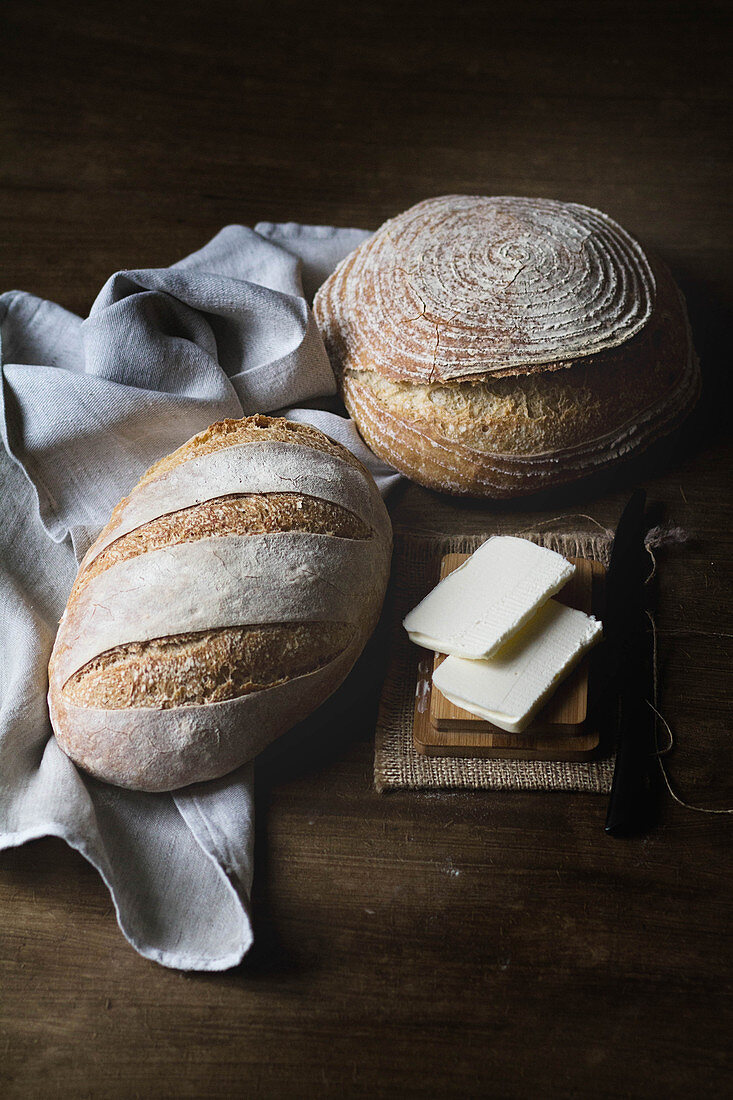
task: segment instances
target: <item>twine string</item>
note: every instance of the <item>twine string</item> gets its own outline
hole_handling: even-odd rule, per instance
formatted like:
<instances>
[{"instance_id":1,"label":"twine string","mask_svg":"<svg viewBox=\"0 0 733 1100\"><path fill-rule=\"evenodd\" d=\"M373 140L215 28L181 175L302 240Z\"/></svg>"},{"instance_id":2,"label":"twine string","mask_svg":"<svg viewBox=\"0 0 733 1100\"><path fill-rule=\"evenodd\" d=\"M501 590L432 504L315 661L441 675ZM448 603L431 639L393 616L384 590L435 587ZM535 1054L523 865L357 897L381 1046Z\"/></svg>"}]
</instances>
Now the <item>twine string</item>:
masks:
<instances>
[{"instance_id":1,"label":"twine string","mask_svg":"<svg viewBox=\"0 0 733 1100\"><path fill-rule=\"evenodd\" d=\"M592 516L581 513L573 513L549 518L545 520L538 521L532 526L516 532L518 536L537 530L543 526L552 525L556 525L561 522L578 519L585 519L591 522L605 535L611 540L614 534L613 530L605 526Z\"/></svg>"},{"instance_id":2,"label":"twine string","mask_svg":"<svg viewBox=\"0 0 733 1100\"><path fill-rule=\"evenodd\" d=\"M674 736L668 722L658 709L658 659L656 622L652 612L646 611L651 624L653 644L653 702L645 700L655 714L654 728L655 754L667 790L674 801L685 808L695 812L714 814L733 814L733 808L713 808L697 806L687 802L677 794L673 787L663 759L674 748L675 742ZM657 574L657 563L653 548L673 543L682 544L689 540L689 534L680 527L665 529L656 526L648 531L644 544L651 561L651 570L644 583L649 584ZM556 524L562 520L587 519L612 539L614 533L589 514L576 513L571 515L561 516L538 522L535 527L551 524ZM658 722L662 723L668 737L668 744L659 749ZM715 636L731 636L725 634Z\"/></svg>"},{"instance_id":3,"label":"twine string","mask_svg":"<svg viewBox=\"0 0 733 1100\"><path fill-rule=\"evenodd\" d=\"M657 708L658 698L657 645L657 632L654 616L648 609L646 613L650 621L652 632L653 695L654 701L645 700L655 714L654 729L655 754L667 791L675 802L691 811L712 814L733 814L733 808L713 808L697 806L688 803L677 794L672 785L663 759L673 748L675 743L674 736L668 722ZM658 728L658 722L662 723L668 737L668 744L661 749L659 745ZM647 581L651 580L656 568L653 552L647 547L653 561L653 569Z\"/></svg>"}]
</instances>

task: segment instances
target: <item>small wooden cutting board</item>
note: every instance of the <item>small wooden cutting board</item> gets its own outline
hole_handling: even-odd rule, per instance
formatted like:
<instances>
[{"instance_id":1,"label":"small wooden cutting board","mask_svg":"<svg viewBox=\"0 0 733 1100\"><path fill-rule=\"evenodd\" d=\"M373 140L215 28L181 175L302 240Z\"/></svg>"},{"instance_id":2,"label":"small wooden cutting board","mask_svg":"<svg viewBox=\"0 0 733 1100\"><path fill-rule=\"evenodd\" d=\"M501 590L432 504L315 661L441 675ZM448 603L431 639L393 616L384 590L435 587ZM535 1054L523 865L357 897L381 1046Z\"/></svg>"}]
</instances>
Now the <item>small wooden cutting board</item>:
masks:
<instances>
[{"instance_id":1,"label":"small wooden cutting board","mask_svg":"<svg viewBox=\"0 0 733 1100\"><path fill-rule=\"evenodd\" d=\"M599 746L598 730L588 728L589 658L585 658L561 686L527 729L521 733L509 733L449 702L432 684L432 672L444 659L444 655L435 654L420 662L414 716L413 739L416 750L424 755L532 759L577 760L588 759ZM554 599L589 613L598 606L605 569L599 562L578 558L569 558L576 567L575 575ZM441 579L466 561L468 554L448 554L441 561Z\"/></svg>"}]
</instances>

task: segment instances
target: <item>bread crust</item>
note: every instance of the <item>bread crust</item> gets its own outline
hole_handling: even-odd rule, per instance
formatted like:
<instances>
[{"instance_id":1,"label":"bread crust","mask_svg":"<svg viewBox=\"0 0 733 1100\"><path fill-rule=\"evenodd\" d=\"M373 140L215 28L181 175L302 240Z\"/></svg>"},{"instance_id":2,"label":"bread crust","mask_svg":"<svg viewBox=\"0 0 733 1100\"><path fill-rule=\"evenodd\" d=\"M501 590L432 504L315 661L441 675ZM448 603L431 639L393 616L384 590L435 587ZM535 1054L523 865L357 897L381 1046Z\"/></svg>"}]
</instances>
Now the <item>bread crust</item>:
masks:
<instances>
[{"instance_id":1,"label":"bread crust","mask_svg":"<svg viewBox=\"0 0 733 1100\"><path fill-rule=\"evenodd\" d=\"M654 275L642 247L606 214L580 204L510 196L493 197L450 195L425 200L388 221L340 264L315 295L314 312L330 355L347 358L356 370L370 367L395 380L430 382L535 372L544 373L625 343L644 328L652 313L656 291Z\"/></svg>"},{"instance_id":2,"label":"bread crust","mask_svg":"<svg viewBox=\"0 0 733 1100\"><path fill-rule=\"evenodd\" d=\"M346 675L376 623L388 578L391 543L389 520L372 478L350 453L315 429L280 419L260 416L215 424L153 467L118 507L84 560L60 626L49 668L49 709L58 743L81 767L114 784L145 790L166 790L221 775L239 765L326 698ZM165 511L126 531L124 517L135 512L136 498L156 482L156 501L165 501L168 484L185 485L188 470L221 469L205 457L228 448L235 465L280 468L298 482L353 505L353 509L309 493L253 493L207 498L181 510ZM222 601L254 611L254 622L235 620ZM280 576L288 592L269 606L266 593L276 594ZM195 495L212 482L197 476L192 491ZM327 457L316 462L317 476L309 475L314 453ZM328 473L337 483L329 490Z\"/></svg>"},{"instance_id":3,"label":"bread crust","mask_svg":"<svg viewBox=\"0 0 733 1100\"><path fill-rule=\"evenodd\" d=\"M365 441L375 453L417 483L436 491L477 498L508 499L532 494L586 477L615 463L618 459L641 451L679 425L694 405L699 393L699 376L696 369L691 369L677 405L667 405L645 424L629 422L619 434L560 453L528 456L492 454L443 437L417 420L413 422L396 415L352 376L343 387L343 398Z\"/></svg>"},{"instance_id":4,"label":"bread crust","mask_svg":"<svg viewBox=\"0 0 733 1100\"><path fill-rule=\"evenodd\" d=\"M300 444L337 457L358 469L365 471L363 464L343 446L309 425L260 414L238 419L226 419L214 423L149 468L135 487L137 489L193 458L239 444L255 442L283 442ZM127 498L123 498L110 517L111 523Z\"/></svg>"},{"instance_id":5,"label":"bread crust","mask_svg":"<svg viewBox=\"0 0 733 1100\"><path fill-rule=\"evenodd\" d=\"M420 485L456 494L493 498L521 496L581 478L642 449L678 425L698 399L700 378L683 299L666 266L657 259L646 257L637 244L624 261L639 267L646 300L637 312L638 327L618 339L608 333L605 347L594 346L592 332L555 347L555 358L542 363L528 355L524 362L517 320L505 359L498 358L489 338L491 330L507 345L508 335L501 332L501 317L493 316L493 331L486 322L483 342L475 333L468 344L473 360L465 356L454 332L454 361L446 351L429 358L429 334L422 359L412 329L388 348L384 339L370 348L364 334L373 332L373 319L365 320L377 278L371 270L395 236L395 223L437 210L443 217L451 208L452 196L442 200L429 200L389 223L350 257L318 293L314 307L345 404L370 448ZM357 272L368 272L368 286L362 297L351 283ZM447 268L456 240L443 240L444 264ZM539 347L552 342L535 327L530 333ZM452 284L443 289L460 297L462 287ZM486 370L479 370L481 350L486 353ZM604 318L609 326L613 318L607 308ZM482 200L500 205L508 200ZM562 358L572 348L574 356Z\"/></svg>"},{"instance_id":6,"label":"bread crust","mask_svg":"<svg viewBox=\"0 0 733 1100\"><path fill-rule=\"evenodd\" d=\"M93 557L79 574L71 592L75 599L92 579L114 564L155 549L204 538L241 534L260 534L290 531L318 531L335 537L365 539L371 532L360 518L333 503L297 494L277 494L232 496L213 499L160 517L118 538Z\"/></svg>"},{"instance_id":7,"label":"bread crust","mask_svg":"<svg viewBox=\"0 0 733 1100\"><path fill-rule=\"evenodd\" d=\"M264 624L253 628L233 627L130 643L108 650L86 664L68 679L62 689L63 697L74 705L117 710L127 708L167 708L223 702L271 687L323 667L343 652L352 639L353 630L347 623L302 623Z\"/></svg>"}]
</instances>

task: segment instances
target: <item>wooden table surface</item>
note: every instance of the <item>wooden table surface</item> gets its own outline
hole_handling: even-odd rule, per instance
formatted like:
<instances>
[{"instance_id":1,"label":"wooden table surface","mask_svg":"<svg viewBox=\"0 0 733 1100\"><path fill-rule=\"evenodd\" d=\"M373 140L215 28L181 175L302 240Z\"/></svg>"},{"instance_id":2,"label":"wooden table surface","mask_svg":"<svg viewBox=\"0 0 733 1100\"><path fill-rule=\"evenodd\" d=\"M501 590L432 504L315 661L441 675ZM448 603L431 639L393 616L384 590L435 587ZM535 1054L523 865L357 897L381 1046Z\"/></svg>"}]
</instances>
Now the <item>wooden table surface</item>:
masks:
<instances>
[{"instance_id":1,"label":"wooden table surface","mask_svg":"<svg viewBox=\"0 0 733 1100\"><path fill-rule=\"evenodd\" d=\"M660 704L678 739L668 769L686 800L707 807L732 806L729 686L731 545L729 409L722 397L729 362L733 267L729 245L729 82L723 4L664 0L422 4L290 2L5 1L0 10L2 156L0 160L1 289L24 288L84 314L107 276L119 268L166 265L200 246L224 224L269 219L372 227L421 198L447 192L538 195L578 201L604 209L666 258L687 294L706 391L693 421L670 445L608 481L535 503L498 507L456 502L410 486L393 506L396 530L475 531L577 511L613 525L632 486L639 483L690 540L659 554ZM730 1079L730 817L689 811L665 798L656 828L641 840L611 840L604 834L605 798L564 793L375 793L372 781L374 715L356 713L349 724L325 731L286 760L259 768L254 950L240 968L218 976L169 972L137 956L118 932L109 895L91 867L59 841L41 840L0 856L0 1094L37 1097L722 1096Z\"/></svg>"}]
</instances>

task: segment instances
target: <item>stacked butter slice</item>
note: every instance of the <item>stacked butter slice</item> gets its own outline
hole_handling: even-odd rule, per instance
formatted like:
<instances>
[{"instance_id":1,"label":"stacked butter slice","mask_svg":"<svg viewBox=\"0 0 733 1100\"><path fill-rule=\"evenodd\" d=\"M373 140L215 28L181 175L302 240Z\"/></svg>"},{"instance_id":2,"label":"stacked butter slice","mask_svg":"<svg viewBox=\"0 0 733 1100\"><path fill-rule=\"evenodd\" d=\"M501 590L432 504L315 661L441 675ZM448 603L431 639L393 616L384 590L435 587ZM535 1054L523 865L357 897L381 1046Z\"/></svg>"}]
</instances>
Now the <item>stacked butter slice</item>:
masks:
<instances>
[{"instance_id":1,"label":"stacked butter slice","mask_svg":"<svg viewBox=\"0 0 733 1100\"><path fill-rule=\"evenodd\" d=\"M465 563L442 581L403 620L412 642L448 656L434 672L433 683L450 702L508 732L521 732L580 659L601 638L602 626L596 619L550 598L564 586L576 569L560 555L521 538L500 536L489 538Z\"/></svg>"}]
</instances>

